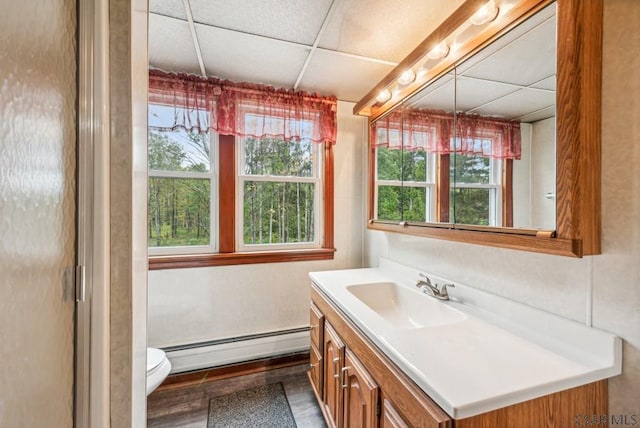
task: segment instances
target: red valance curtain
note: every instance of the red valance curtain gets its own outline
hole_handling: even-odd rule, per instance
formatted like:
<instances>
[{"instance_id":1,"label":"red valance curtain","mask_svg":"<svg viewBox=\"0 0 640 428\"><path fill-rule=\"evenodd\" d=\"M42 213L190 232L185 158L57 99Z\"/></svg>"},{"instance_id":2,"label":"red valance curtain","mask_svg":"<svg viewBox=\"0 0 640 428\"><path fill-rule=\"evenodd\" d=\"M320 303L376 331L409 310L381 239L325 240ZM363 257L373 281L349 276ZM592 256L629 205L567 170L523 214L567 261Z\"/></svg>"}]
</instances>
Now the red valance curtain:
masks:
<instances>
[{"instance_id":1,"label":"red valance curtain","mask_svg":"<svg viewBox=\"0 0 640 428\"><path fill-rule=\"evenodd\" d=\"M499 159L521 159L521 144L520 121L495 118L459 113L455 116L451 113L436 110L416 109L404 109L404 111L393 112L373 124L372 133L373 144L377 147L386 147L391 149L420 150L441 154L448 154L452 152L468 155L477 155ZM455 128L455 140L452 136Z\"/></svg>"},{"instance_id":2,"label":"red valance curtain","mask_svg":"<svg viewBox=\"0 0 640 428\"><path fill-rule=\"evenodd\" d=\"M212 78L202 78L195 75L167 73L152 69L149 73L149 102L174 106L175 112L172 123L167 125L166 129L182 128L194 132L203 132L214 131L224 135L260 138L264 137L281 138L287 141L308 140L317 143L335 144L337 128L337 101L335 97L322 97L304 92L281 89L250 83L238 83Z\"/></svg>"}]
</instances>

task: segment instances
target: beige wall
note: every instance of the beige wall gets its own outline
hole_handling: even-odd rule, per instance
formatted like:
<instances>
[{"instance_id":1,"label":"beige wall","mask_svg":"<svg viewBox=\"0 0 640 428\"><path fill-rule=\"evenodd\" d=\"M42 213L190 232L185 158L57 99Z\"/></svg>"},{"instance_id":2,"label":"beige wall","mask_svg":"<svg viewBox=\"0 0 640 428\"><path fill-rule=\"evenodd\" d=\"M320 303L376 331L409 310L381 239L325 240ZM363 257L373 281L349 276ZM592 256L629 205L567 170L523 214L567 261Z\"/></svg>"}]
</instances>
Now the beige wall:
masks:
<instances>
[{"instance_id":1,"label":"beige wall","mask_svg":"<svg viewBox=\"0 0 640 428\"><path fill-rule=\"evenodd\" d=\"M623 375L610 380L610 414L640 415L640 260L640 144L640 33L637 28L640 18L640 0L604 0L604 40L602 153L603 157L602 178L603 254L581 259L568 258L375 232L366 232L365 254L369 264L376 265L379 256L383 256L552 312L620 335L624 340Z\"/></svg>"},{"instance_id":2,"label":"beige wall","mask_svg":"<svg viewBox=\"0 0 640 428\"><path fill-rule=\"evenodd\" d=\"M142 427L146 425L146 280L147 258L146 227L146 138L147 118L146 109L147 87L147 0L109 0L109 67L111 139L110 160L110 381L111 427Z\"/></svg>"},{"instance_id":3,"label":"beige wall","mask_svg":"<svg viewBox=\"0 0 640 428\"><path fill-rule=\"evenodd\" d=\"M0 17L0 197L0 427L71 427L73 422L73 325L74 301L72 276L74 261L75 182L76 20L75 0L34 0L27 2L13 1L3 2Z\"/></svg>"},{"instance_id":4,"label":"beige wall","mask_svg":"<svg viewBox=\"0 0 640 428\"><path fill-rule=\"evenodd\" d=\"M337 251L333 261L299 262L153 271L149 272L149 319L148 334L150 345L160 347L185 344L300 327L309 325L308 307L309 297L308 271L361 267L362 260L363 202L362 192L363 160L361 156L365 119L351 115L353 104L338 102L338 134L335 149L335 244Z\"/></svg>"}]
</instances>

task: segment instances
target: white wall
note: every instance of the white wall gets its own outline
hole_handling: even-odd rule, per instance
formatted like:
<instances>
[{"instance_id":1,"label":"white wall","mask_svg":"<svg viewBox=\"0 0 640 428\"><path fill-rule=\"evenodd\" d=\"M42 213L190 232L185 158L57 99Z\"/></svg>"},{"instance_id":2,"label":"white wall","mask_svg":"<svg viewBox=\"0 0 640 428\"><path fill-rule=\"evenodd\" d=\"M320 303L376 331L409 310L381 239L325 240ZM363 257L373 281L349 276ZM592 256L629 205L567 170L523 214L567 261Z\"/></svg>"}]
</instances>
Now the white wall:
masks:
<instances>
[{"instance_id":1,"label":"white wall","mask_svg":"<svg viewBox=\"0 0 640 428\"><path fill-rule=\"evenodd\" d=\"M640 145L640 55L640 34L636 27L640 19L640 0L605 0L604 5L604 52L602 153L603 157L602 177L603 251L601 255L576 259L400 235L368 231L365 235L365 259L374 266L379 256L383 256L540 308L618 334L624 339L623 374L610 381L610 414L640 415L640 257Z\"/></svg>"},{"instance_id":2,"label":"white wall","mask_svg":"<svg viewBox=\"0 0 640 428\"><path fill-rule=\"evenodd\" d=\"M544 229L555 229L555 197L550 199L546 197L547 192L555 195L556 191L556 180L555 143L556 137L555 126L556 122L555 117L533 123L532 128L531 157L531 219L533 227Z\"/></svg>"},{"instance_id":3,"label":"white wall","mask_svg":"<svg viewBox=\"0 0 640 428\"><path fill-rule=\"evenodd\" d=\"M354 268L362 266L362 238L364 223L362 186L363 166L362 150L366 120L352 115L353 103L338 102L338 127L337 142L334 148L335 162L335 259L330 261L296 262L150 271L148 279L148 342L150 346L161 347L194 343L306 326L309 326L309 286L308 271Z\"/></svg>"},{"instance_id":4,"label":"white wall","mask_svg":"<svg viewBox=\"0 0 640 428\"><path fill-rule=\"evenodd\" d=\"M522 145L522 158L514 161L513 168L513 227L555 229L555 198L551 199L545 198L547 193L555 193L555 117L531 123L521 123Z\"/></svg>"},{"instance_id":5,"label":"white wall","mask_svg":"<svg viewBox=\"0 0 640 428\"><path fill-rule=\"evenodd\" d=\"M518 227L531 228L531 160L532 156L531 151L531 143L532 125L528 123L521 123L521 158L513 161L513 227Z\"/></svg>"}]
</instances>

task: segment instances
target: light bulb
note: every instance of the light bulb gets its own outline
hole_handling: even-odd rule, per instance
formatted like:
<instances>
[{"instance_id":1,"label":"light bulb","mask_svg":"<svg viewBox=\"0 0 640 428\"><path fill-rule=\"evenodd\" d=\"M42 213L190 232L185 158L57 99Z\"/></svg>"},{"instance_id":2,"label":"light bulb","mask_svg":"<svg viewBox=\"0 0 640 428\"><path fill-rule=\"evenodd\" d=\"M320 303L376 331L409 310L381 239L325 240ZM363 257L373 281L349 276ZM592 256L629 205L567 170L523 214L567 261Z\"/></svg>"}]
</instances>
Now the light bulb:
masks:
<instances>
[{"instance_id":1,"label":"light bulb","mask_svg":"<svg viewBox=\"0 0 640 428\"><path fill-rule=\"evenodd\" d=\"M443 41L435 46L432 50L428 52L427 57L433 60L437 60L443 58L448 54L449 50L449 46Z\"/></svg>"},{"instance_id":2,"label":"light bulb","mask_svg":"<svg viewBox=\"0 0 640 428\"><path fill-rule=\"evenodd\" d=\"M490 22L495 19L499 11L493 0L491 0L477 10L470 18L470 22L474 25L482 25Z\"/></svg>"},{"instance_id":3,"label":"light bulb","mask_svg":"<svg viewBox=\"0 0 640 428\"><path fill-rule=\"evenodd\" d=\"M412 69L406 69L408 70L404 71L398 79L398 83L402 85L406 85L411 83L415 80L416 76Z\"/></svg>"},{"instance_id":4,"label":"light bulb","mask_svg":"<svg viewBox=\"0 0 640 428\"><path fill-rule=\"evenodd\" d=\"M416 80L420 82L422 82L425 78L427 74L428 70L428 69L423 66L419 68L416 75Z\"/></svg>"},{"instance_id":5,"label":"light bulb","mask_svg":"<svg viewBox=\"0 0 640 428\"><path fill-rule=\"evenodd\" d=\"M391 98L391 94L389 90L388 89L384 89L377 95L376 99L378 102L383 103L387 101Z\"/></svg>"}]
</instances>

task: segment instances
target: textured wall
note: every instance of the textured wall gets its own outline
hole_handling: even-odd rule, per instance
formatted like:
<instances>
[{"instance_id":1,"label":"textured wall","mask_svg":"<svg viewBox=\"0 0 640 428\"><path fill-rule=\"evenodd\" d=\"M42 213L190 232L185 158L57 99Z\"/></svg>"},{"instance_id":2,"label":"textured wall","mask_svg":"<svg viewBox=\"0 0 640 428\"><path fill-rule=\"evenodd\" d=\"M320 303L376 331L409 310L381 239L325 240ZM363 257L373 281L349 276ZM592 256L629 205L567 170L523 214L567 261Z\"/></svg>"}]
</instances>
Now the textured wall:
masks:
<instances>
[{"instance_id":1,"label":"textured wall","mask_svg":"<svg viewBox=\"0 0 640 428\"><path fill-rule=\"evenodd\" d=\"M351 114L353 104L338 102L338 134L335 148L335 245L337 249L334 261L299 262L153 271L149 271L149 344L156 347L179 345L223 338L291 328L308 325L309 280L307 275L309 271L360 267L362 258L363 210L364 198L360 191L362 187L362 148L364 119Z\"/></svg>"},{"instance_id":2,"label":"textured wall","mask_svg":"<svg viewBox=\"0 0 640 428\"><path fill-rule=\"evenodd\" d=\"M65 269L74 265L75 207L74 201L76 68L75 37L75 2L71 0L35 0L27 2L3 2L0 19L0 188L0 427L71 427L73 414L73 297L64 291L63 280Z\"/></svg>"},{"instance_id":3,"label":"textured wall","mask_svg":"<svg viewBox=\"0 0 640 428\"><path fill-rule=\"evenodd\" d=\"M386 256L392 259L555 313L615 333L624 338L623 374L610 381L610 413L632 415L640 419L640 265L640 178L638 167L640 163L640 56L640 32L636 29L640 19L640 0L604 0L604 45L602 131L602 220L603 255L575 259L391 234L368 232L365 250L368 262L375 266L378 256Z\"/></svg>"}]
</instances>

